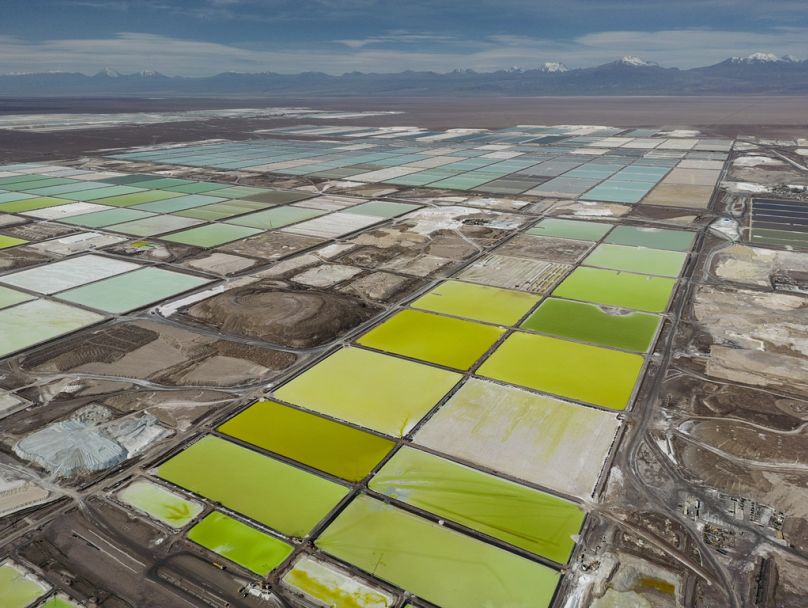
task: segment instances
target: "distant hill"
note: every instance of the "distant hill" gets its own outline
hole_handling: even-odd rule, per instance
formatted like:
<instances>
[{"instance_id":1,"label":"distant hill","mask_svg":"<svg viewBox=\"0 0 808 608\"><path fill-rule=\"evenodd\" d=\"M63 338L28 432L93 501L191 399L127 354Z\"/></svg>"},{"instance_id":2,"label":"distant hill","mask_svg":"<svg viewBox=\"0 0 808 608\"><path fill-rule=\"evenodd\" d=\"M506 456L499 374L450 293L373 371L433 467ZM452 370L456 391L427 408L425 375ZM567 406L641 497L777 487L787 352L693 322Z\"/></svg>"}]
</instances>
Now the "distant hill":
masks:
<instances>
[{"instance_id":1,"label":"distant hill","mask_svg":"<svg viewBox=\"0 0 808 608\"><path fill-rule=\"evenodd\" d=\"M138 96L143 95L188 96L278 95L389 96L490 95L524 96L601 95L697 95L754 94L784 95L808 93L808 61L756 52L748 57L733 57L714 65L690 69L668 68L631 56L595 67L570 69L562 63L552 62L528 69L514 68L492 72L457 70L448 73L406 71L398 73L373 73L351 72L336 76L318 72L296 74L227 72L207 77L171 77L152 71L124 74L109 69L90 76L81 73L55 72L0 75L0 96Z\"/></svg>"}]
</instances>

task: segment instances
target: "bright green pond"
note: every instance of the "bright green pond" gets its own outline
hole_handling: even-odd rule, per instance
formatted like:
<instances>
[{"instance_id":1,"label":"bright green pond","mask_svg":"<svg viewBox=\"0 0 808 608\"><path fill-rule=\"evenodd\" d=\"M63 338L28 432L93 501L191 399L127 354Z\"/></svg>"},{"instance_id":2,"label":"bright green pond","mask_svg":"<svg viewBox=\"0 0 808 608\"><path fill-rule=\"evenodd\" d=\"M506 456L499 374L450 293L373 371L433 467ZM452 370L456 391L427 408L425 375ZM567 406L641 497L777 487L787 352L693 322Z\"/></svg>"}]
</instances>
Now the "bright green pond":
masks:
<instances>
[{"instance_id":1,"label":"bright green pond","mask_svg":"<svg viewBox=\"0 0 808 608\"><path fill-rule=\"evenodd\" d=\"M72 601L62 596L53 596L46 601L42 604L41 608L81 608L79 604Z\"/></svg>"},{"instance_id":2,"label":"bright green pond","mask_svg":"<svg viewBox=\"0 0 808 608\"><path fill-rule=\"evenodd\" d=\"M503 343L483 364L478 370L479 375L530 388L536 390L621 411L628 405L644 361L642 356L539 335L518 332L511 335Z\"/></svg>"},{"instance_id":3,"label":"bright green pond","mask_svg":"<svg viewBox=\"0 0 808 608\"><path fill-rule=\"evenodd\" d=\"M28 241L21 239L13 237L8 236L0 235L0 249L8 248L27 243Z\"/></svg>"},{"instance_id":4,"label":"bright green pond","mask_svg":"<svg viewBox=\"0 0 808 608\"><path fill-rule=\"evenodd\" d=\"M221 432L350 481L359 481L373 469L395 445L391 440L312 414L270 401L264 401L255 404L219 427Z\"/></svg>"},{"instance_id":5,"label":"bright green pond","mask_svg":"<svg viewBox=\"0 0 808 608\"><path fill-rule=\"evenodd\" d=\"M188 531L188 538L194 542L229 560L234 562L261 576L265 576L283 562L293 551L292 545L258 530L222 513L213 512Z\"/></svg>"},{"instance_id":6,"label":"bright green pond","mask_svg":"<svg viewBox=\"0 0 808 608\"><path fill-rule=\"evenodd\" d=\"M40 197L36 198L32 198L0 204L0 211L12 213L22 213L29 211L41 209L61 205L70 202L62 198Z\"/></svg>"},{"instance_id":7,"label":"bright green pond","mask_svg":"<svg viewBox=\"0 0 808 608\"><path fill-rule=\"evenodd\" d=\"M468 369L495 343L504 332L502 328L415 310L408 309L400 312L359 338L357 342L362 345L458 369Z\"/></svg>"},{"instance_id":8,"label":"bright green pond","mask_svg":"<svg viewBox=\"0 0 808 608\"><path fill-rule=\"evenodd\" d=\"M160 466L157 473L160 477L225 506L245 516L290 536L304 537L347 493L347 488L313 474L214 436L206 436Z\"/></svg>"},{"instance_id":9,"label":"bright green pond","mask_svg":"<svg viewBox=\"0 0 808 608\"><path fill-rule=\"evenodd\" d=\"M548 608L559 580L559 573L549 568L460 533L451 530L366 496L359 496L344 510L316 541L318 548L444 608Z\"/></svg>"},{"instance_id":10,"label":"bright green pond","mask_svg":"<svg viewBox=\"0 0 808 608\"><path fill-rule=\"evenodd\" d=\"M26 576L27 572L23 567L6 560L0 567L0 607L5 608L25 608L35 600L44 595L49 590L43 584Z\"/></svg>"}]
</instances>

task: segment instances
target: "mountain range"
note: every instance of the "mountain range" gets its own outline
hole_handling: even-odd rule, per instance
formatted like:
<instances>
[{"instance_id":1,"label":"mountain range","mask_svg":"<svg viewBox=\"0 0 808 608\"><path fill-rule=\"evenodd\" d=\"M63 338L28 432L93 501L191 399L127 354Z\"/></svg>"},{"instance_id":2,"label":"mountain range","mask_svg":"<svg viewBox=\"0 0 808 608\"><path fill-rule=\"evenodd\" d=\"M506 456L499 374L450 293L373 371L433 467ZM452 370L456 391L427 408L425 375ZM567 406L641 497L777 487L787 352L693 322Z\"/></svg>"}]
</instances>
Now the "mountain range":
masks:
<instances>
[{"instance_id":1,"label":"mountain range","mask_svg":"<svg viewBox=\"0 0 808 608\"><path fill-rule=\"evenodd\" d=\"M373 73L351 72L340 75L311 72L296 74L227 72L205 77L168 76L149 70L124 75L109 68L93 75L71 72L16 73L0 75L0 97L39 96L236 96L269 95L303 96L316 95L349 96L380 96L501 95L505 96L622 95L716 95L739 94L795 95L808 93L808 62L790 56L780 57L764 53L755 53L745 57L733 57L714 65L689 69L669 68L632 56L594 67L571 69L559 62L550 62L528 69L516 67L490 72L479 72L467 69L441 73L429 71L407 71L396 73Z\"/></svg>"}]
</instances>

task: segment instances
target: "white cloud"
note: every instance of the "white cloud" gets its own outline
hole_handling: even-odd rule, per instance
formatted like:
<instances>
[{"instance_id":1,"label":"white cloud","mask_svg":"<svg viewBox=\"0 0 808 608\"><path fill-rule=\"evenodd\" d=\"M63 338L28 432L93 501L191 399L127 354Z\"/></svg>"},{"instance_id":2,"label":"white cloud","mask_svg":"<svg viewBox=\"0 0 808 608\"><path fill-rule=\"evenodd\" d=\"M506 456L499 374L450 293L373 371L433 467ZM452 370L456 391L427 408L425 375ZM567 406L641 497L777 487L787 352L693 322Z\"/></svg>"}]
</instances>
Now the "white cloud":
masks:
<instances>
[{"instance_id":1,"label":"white cloud","mask_svg":"<svg viewBox=\"0 0 808 608\"><path fill-rule=\"evenodd\" d=\"M358 49L373 46L391 46L432 44L433 45L442 45L446 44L453 45L463 41L454 35L427 33L416 33L405 31L392 31L381 35L368 37L360 39L345 39L333 41L353 49Z\"/></svg>"},{"instance_id":2,"label":"white cloud","mask_svg":"<svg viewBox=\"0 0 808 608\"><path fill-rule=\"evenodd\" d=\"M345 40L303 48L248 49L230 45L137 33L122 33L112 38L32 42L0 35L0 72L65 70L91 73L107 67L124 72L152 69L173 75L197 76L229 71L294 73L304 71L322 71L336 74L351 71L395 72L408 69L445 71L456 68L491 70L517 65L528 68L549 61L561 61L573 67L599 64L629 53L667 66L691 67L711 64L731 56L763 51L805 57L808 53L808 28L778 28L770 33L693 29L650 32L614 31L588 34L569 41L504 35L468 40L448 34L395 31L361 39Z\"/></svg>"}]
</instances>

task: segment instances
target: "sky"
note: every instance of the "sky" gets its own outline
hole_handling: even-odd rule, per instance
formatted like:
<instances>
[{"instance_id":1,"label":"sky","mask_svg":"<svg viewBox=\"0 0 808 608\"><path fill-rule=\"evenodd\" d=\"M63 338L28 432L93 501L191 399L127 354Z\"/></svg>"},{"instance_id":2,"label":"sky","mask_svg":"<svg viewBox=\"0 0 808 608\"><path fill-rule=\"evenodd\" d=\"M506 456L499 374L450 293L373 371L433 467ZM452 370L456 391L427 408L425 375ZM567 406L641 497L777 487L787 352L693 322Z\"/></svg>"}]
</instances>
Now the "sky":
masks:
<instances>
[{"instance_id":1,"label":"sky","mask_svg":"<svg viewBox=\"0 0 808 608\"><path fill-rule=\"evenodd\" d=\"M804 0L65 0L0 0L0 73L58 71L93 73L106 68L125 73L151 69L168 75L201 76L227 71L292 73L318 71L336 74L353 71L380 72L468 69L487 71L512 67L533 68L545 62L562 62L571 68L597 65L631 54L667 67L686 68L714 64L727 58L761 52L808 58L808 2Z\"/></svg>"}]
</instances>

